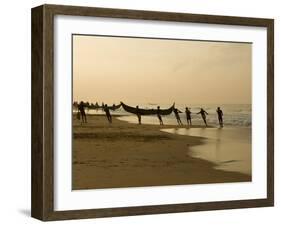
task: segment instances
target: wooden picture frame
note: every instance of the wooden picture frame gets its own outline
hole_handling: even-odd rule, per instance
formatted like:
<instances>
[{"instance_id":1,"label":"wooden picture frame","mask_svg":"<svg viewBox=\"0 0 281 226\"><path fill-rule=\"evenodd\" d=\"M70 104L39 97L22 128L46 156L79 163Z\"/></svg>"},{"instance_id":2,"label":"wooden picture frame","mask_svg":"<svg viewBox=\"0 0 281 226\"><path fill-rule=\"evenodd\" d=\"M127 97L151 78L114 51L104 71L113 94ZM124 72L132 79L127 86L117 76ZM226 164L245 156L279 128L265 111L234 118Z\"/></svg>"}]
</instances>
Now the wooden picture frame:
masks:
<instances>
[{"instance_id":1,"label":"wooden picture frame","mask_svg":"<svg viewBox=\"0 0 281 226\"><path fill-rule=\"evenodd\" d=\"M32 123L32 196L31 209L32 217L45 221L89 218L108 217L134 215L170 213L179 212L213 210L257 207L274 206L274 19L269 19L253 18L191 14L131 10L119 9L99 8L53 5L43 5L32 9ZM58 211L54 211L54 152L53 148L54 110L54 79L53 75L54 65L54 15L64 15L97 17L120 18L160 21L202 23L211 24L248 26L263 27L267 29L267 198L263 199L255 199L232 201L225 201L194 203L184 203L164 205L145 206L114 208L108 208L80 210Z\"/></svg>"}]
</instances>

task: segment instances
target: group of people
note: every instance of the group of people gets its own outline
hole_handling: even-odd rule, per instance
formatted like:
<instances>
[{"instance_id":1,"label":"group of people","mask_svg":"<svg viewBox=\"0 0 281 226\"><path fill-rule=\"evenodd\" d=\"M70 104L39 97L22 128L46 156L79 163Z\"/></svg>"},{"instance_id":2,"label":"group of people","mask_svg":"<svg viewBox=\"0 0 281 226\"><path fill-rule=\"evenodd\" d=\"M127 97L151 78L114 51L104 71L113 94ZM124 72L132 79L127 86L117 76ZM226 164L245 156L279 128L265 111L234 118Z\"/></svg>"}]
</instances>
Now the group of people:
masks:
<instances>
[{"instance_id":1,"label":"group of people","mask_svg":"<svg viewBox=\"0 0 281 226\"><path fill-rule=\"evenodd\" d=\"M80 113L81 115L82 121L83 123L87 123L87 119L85 111L85 105L83 101L81 101L78 105L78 110L77 117L80 121ZM192 125L192 120L190 108L186 107L185 111L187 123L188 127ZM217 107L217 110L216 110L220 127L223 127L223 112L220 107ZM103 110L105 113L109 123L112 123L112 117L109 109L106 103L104 106L103 104ZM178 124L183 126L179 113L183 113L181 111L174 107L173 111ZM205 125L208 126L207 123L206 115L208 115L208 111L207 113L202 107L199 112L195 114L200 114ZM157 116L161 125L164 125L160 111L160 106L158 106L157 109ZM139 106L136 106L136 114L138 118L138 123L141 124L141 114L139 111Z\"/></svg>"},{"instance_id":2,"label":"group of people","mask_svg":"<svg viewBox=\"0 0 281 226\"><path fill-rule=\"evenodd\" d=\"M223 127L223 112L220 107L217 107L217 110L216 110L220 127ZM191 116L192 112L191 113L190 108L186 107L185 111L186 115L187 125L191 126L192 124ZM173 111L178 124L181 125L183 125L179 113L183 113L181 111L176 108L174 108ZM206 115L208 115L208 111L207 113L202 107L199 112L195 113L198 114L200 114L203 120L205 125L208 126L207 123ZM157 116L159 120L160 125L164 125L162 118L162 116L160 113L160 106L158 106L157 109ZM141 114L138 112L139 106L136 106L137 112L136 114L138 118L138 123L141 124Z\"/></svg>"},{"instance_id":3,"label":"group of people","mask_svg":"<svg viewBox=\"0 0 281 226\"><path fill-rule=\"evenodd\" d=\"M216 110L220 127L223 127L223 112L220 107L217 107L217 110ZM186 112L186 115L187 125L191 126L192 124L191 117L192 111L191 113L190 108L186 107L185 114ZM207 119L206 115L208 115L208 111L207 113L202 107L199 112L195 113L198 114L200 114L203 120L205 125L207 126ZM183 125L182 121L181 121L179 113L183 113L176 108L175 107L174 112L178 125ZM158 117L160 121L160 125L163 125L163 122L161 116L158 116Z\"/></svg>"},{"instance_id":4,"label":"group of people","mask_svg":"<svg viewBox=\"0 0 281 226\"><path fill-rule=\"evenodd\" d=\"M87 123L87 117L85 111L85 106L86 106L84 102L82 101L78 104L77 108L78 107L77 117L80 121L80 116L81 114L82 123ZM112 117L110 113L110 111L107 105L108 104L104 104L103 103L102 108L106 114L107 118L110 124L111 122L112 124Z\"/></svg>"}]
</instances>

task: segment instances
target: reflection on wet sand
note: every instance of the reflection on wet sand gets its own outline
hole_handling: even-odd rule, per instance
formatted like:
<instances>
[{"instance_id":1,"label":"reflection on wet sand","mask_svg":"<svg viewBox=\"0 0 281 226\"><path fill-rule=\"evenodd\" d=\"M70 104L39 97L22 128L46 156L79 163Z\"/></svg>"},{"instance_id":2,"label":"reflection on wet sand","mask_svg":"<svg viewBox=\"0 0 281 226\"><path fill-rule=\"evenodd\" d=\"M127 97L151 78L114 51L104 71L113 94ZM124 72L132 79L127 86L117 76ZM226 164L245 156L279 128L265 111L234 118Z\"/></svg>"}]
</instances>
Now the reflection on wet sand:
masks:
<instances>
[{"instance_id":1,"label":"reflection on wet sand","mask_svg":"<svg viewBox=\"0 0 281 226\"><path fill-rule=\"evenodd\" d=\"M245 173L251 175L251 170L252 166L251 161L251 128L175 128L171 129L165 129L161 131L182 135L197 136L207 138L202 145L194 146L190 148L192 156L206 160L216 163L216 169L220 169L228 171L233 171Z\"/></svg>"}]
</instances>

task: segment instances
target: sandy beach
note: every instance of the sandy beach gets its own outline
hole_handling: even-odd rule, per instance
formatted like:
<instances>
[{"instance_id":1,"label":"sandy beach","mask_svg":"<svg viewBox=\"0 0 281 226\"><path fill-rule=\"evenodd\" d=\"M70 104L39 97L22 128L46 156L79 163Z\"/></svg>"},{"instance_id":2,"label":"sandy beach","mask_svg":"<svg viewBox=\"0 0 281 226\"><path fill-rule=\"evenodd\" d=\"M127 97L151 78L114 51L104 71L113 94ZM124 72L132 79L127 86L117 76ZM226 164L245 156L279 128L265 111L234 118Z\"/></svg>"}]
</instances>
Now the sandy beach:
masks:
<instances>
[{"instance_id":1,"label":"sandy beach","mask_svg":"<svg viewBox=\"0 0 281 226\"><path fill-rule=\"evenodd\" d=\"M174 128L175 126L140 125L129 123L119 120L113 116L113 123L109 124L105 116L99 115L88 115L88 123L82 125L74 116L73 123L73 189L87 189L108 188L129 187L150 186L169 185L190 184L240 182L251 181L251 175L236 172L232 172L216 169L216 164L199 158L192 157L190 149L204 143L205 138L193 136L183 136L160 131L160 129L165 129Z\"/></svg>"}]
</instances>

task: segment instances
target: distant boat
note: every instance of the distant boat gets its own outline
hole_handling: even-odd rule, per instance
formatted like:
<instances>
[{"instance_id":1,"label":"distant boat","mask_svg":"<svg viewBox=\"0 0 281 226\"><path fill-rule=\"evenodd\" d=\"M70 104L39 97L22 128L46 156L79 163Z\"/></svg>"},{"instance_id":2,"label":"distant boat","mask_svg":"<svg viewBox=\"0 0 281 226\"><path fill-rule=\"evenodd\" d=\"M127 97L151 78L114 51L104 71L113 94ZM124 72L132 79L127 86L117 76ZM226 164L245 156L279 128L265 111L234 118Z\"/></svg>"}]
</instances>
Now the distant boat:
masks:
<instances>
[{"instance_id":1,"label":"distant boat","mask_svg":"<svg viewBox=\"0 0 281 226\"><path fill-rule=\"evenodd\" d=\"M157 109L143 109L139 108L138 110L139 114L144 115L153 115L157 114ZM123 103L124 102L121 102L121 106L125 109L124 110L130 113L137 114L137 109L134 107L132 107ZM166 109L160 109L159 111L160 115L168 115L172 113L174 108L174 104L175 105L174 103L170 108Z\"/></svg>"},{"instance_id":2,"label":"distant boat","mask_svg":"<svg viewBox=\"0 0 281 226\"><path fill-rule=\"evenodd\" d=\"M96 110L100 109L104 109L105 105L100 106L97 104L92 104L87 106L88 108L89 109ZM121 107L121 104L115 105L114 103L112 106L108 106L108 109L114 111Z\"/></svg>"},{"instance_id":3,"label":"distant boat","mask_svg":"<svg viewBox=\"0 0 281 226\"><path fill-rule=\"evenodd\" d=\"M88 109L96 110L101 108L102 107L97 104L90 104L88 107L87 105Z\"/></svg>"},{"instance_id":4,"label":"distant boat","mask_svg":"<svg viewBox=\"0 0 281 226\"><path fill-rule=\"evenodd\" d=\"M120 108L121 106L121 104L115 105L114 103L112 106L108 106L108 109L111 110L115 111L116 110Z\"/></svg>"}]
</instances>

